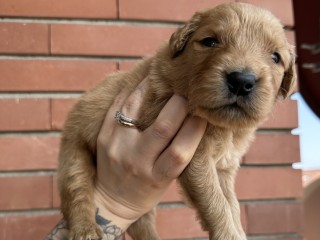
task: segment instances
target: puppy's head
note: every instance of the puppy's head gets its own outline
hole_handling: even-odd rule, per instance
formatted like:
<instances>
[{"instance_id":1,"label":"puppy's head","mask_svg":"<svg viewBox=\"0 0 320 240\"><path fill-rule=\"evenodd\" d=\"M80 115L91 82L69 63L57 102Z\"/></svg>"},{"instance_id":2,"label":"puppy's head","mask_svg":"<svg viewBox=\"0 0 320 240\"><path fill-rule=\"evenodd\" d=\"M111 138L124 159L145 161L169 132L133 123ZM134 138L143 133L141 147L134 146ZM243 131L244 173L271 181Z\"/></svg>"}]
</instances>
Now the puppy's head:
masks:
<instances>
[{"instance_id":1,"label":"puppy's head","mask_svg":"<svg viewBox=\"0 0 320 240\"><path fill-rule=\"evenodd\" d=\"M264 120L272 108L276 99L288 97L293 88L296 76L294 63L295 59L294 48L287 41L282 25L269 11L255 7L251 5L242 3L222 4L213 9L204 12L196 13L188 23L173 34L169 44L171 59L175 73L184 83L176 87L176 91L187 96L191 110L194 114L207 119L213 124L225 127L252 127Z\"/></svg>"}]
</instances>

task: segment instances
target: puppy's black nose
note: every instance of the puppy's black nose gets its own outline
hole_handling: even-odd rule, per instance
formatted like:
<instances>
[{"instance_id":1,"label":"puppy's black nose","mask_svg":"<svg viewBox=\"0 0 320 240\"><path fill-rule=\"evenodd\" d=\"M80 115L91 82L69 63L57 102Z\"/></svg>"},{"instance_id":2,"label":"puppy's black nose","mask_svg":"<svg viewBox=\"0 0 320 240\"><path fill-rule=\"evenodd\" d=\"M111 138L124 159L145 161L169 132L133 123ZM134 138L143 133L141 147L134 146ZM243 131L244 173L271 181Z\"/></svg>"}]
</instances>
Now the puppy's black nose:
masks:
<instances>
[{"instance_id":1,"label":"puppy's black nose","mask_svg":"<svg viewBox=\"0 0 320 240\"><path fill-rule=\"evenodd\" d=\"M232 72L228 74L227 75L227 81L228 87L230 92L238 96L245 96L251 93L253 90L255 86L256 79L254 75L249 73L239 72Z\"/></svg>"}]
</instances>

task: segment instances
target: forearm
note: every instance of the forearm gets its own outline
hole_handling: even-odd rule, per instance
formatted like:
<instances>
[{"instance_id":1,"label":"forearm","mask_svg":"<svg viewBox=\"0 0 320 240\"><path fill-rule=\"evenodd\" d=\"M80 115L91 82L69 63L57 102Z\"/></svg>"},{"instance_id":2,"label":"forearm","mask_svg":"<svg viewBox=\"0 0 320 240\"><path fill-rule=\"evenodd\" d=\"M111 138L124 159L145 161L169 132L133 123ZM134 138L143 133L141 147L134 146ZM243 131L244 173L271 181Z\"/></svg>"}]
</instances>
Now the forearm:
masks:
<instances>
[{"instance_id":1,"label":"forearm","mask_svg":"<svg viewBox=\"0 0 320 240\"><path fill-rule=\"evenodd\" d=\"M123 230L122 230L117 226L110 221L106 219L99 214L99 209L97 209L96 217L96 221L97 223L101 228L104 234L103 239L104 240L120 240L123 233ZM46 240L69 240L69 228L67 223L63 218L54 228L48 235L45 239Z\"/></svg>"}]
</instances>

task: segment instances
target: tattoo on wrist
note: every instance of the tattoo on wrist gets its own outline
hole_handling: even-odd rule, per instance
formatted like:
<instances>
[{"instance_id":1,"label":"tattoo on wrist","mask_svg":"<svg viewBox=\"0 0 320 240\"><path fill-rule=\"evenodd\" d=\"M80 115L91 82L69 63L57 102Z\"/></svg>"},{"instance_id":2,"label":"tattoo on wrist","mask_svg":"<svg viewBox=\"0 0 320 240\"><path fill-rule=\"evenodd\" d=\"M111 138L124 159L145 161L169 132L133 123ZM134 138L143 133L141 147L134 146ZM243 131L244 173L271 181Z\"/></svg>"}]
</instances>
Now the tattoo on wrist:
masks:
<instances>
[{"instance_id":1,"label":"tattoo on wrist","mask_svg":"<svg viewBox=\"0 0 320 240\"><path fill-rule=\"evenodd\" d=\"M111 221L107 220L98 214L99 213L99 209L97 209L96 214L96 222L101 228L104 234L103 238L101 239L112 240L117 240L122 236L123 232L118 226L114 225ZM65 240L69 239L69 228L67 223L63 218L54 228L48 235L45 239L46 240Z\"/></svg>"},{"instance_id":2,"label":"tattoo on wrist","mask_svg":"<svg viewBox=\"0 0 320 240\"><path fill-rule=\"evenodd\" d=\"M65 234L64 233L69 231L69 229L67 223L63 218L54 228L48 235L45 239L46 240L63 240L68 238L65 238Z\"/></svg>"},{"instance_id":3,"label":"tattoo on wrist","mask_svg":"<svg viewBox=\"0 0 320 240\"><path fill-rule=\"evenodd\" d=\"M107 240L117 240L123 233L123 231L117 226L113 224L112 223L111 221L107 220L98 214L99 213L99 209L97 209L96 216L96 223L101 227L104 234Z\"/></svg>"}]
</instances>

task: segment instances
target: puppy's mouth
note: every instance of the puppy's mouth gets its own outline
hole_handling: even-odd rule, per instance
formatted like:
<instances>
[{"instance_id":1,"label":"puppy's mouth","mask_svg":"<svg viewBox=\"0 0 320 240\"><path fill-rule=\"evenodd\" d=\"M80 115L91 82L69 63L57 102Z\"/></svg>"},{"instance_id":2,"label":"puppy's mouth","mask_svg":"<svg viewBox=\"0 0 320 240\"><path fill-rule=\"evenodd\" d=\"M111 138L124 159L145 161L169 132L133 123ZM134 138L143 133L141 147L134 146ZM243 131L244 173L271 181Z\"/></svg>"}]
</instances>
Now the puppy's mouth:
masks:
<instances>
[{"instance_id":1,"label":"puppy's mouth","mask_svg":"<svg viewBox=\"0 0 320 240\"><path fill-rule=\"evenodd\" d=\"M219 106L211 107L207 107L207 110L211 111L209 112L213 112L230 111L236 111L245 112L245 108L240 105L239 103L235 102L234 102L230 104L227 104Z\"/></svg>"},{"instance_id":2,"label":"puppy's mouth","mask_svg":"<svg viewBox=\"0 0 320 240\"><path fill-rule=\"evenodd\" d=\"M216 114L231 115L240 117L250 117L250 113L248 103L248 99L236 98L235 98L223 104L210 107L208 106L201 108L212 114Z\"/></svg>"}]
</instances>

